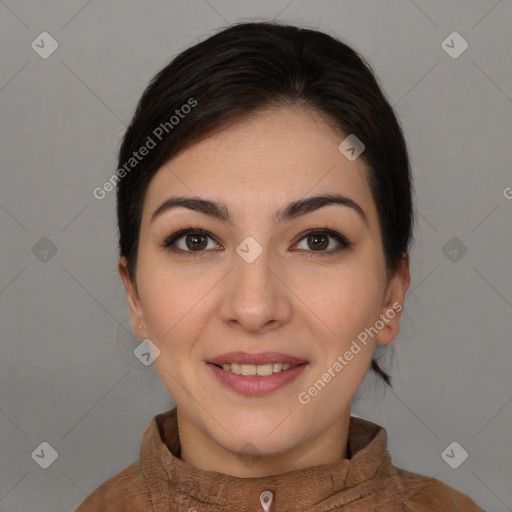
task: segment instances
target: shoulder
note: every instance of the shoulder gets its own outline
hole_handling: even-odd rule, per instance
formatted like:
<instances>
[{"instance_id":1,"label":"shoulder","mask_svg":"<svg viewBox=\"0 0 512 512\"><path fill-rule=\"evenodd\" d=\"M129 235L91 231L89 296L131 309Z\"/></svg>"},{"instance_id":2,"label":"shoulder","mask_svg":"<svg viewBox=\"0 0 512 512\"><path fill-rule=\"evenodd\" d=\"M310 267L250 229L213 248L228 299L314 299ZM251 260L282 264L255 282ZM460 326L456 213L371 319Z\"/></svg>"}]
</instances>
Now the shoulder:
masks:
<instances>
[{"instance_id":1,"label":"shoulder","mask_svg":"<svg viewBox=\"0 0 512 512\"><path fill-rule=\"evenodd\" d=\"M152 502L139 467L139 461L132 463L132 464L97 487L88 497L84 499L75 512L132 512L152 510Z\"/></svg>"},{"instance_id":2,"label":"shoulder","mask_svg":"<svg viewBox=\"0 0 512 512\"><path fill-rule=\"evenodd\" d=\"M395 478L403 504L403 512L428 512L433 511L454 512L486 512L482 508L477 505L470 497L463 493L458 491L439 480L414 473L395 467Z\"/></svg>"}]
</instances>

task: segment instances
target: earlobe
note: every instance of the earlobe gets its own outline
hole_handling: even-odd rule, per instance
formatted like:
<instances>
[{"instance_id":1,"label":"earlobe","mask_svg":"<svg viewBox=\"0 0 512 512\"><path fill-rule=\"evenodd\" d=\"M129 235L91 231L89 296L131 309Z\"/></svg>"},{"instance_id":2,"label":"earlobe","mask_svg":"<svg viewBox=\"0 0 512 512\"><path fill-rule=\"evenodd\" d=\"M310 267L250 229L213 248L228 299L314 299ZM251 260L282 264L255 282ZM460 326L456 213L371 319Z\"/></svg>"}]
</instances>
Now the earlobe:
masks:
<instances>
[{"instance_id":1,"label":"earlobe","mask_svg":"<svg viewBox=\"0 0 512 512\"><path fill-rule=\"evenodd\" d=\"M127 299L132 327L137 336L141 335L139 327L141 324L145 324L144 314L142 308L136 284L130 278L127 266L127 261L125 256L122 256L119 260L118 267L119 273L124 285Z\"/></svg>"},{"instance_id":2,"label":"earlobe","mask_svg":"<svg viewBox=\"0 0 512 512\"><path fill-rule=\"evenodd\" d=\"M409 259L407 254L404 254L401 264L389 282L384 305L381 311L380 320L384 324L375 338L376 344L387 344L394 340L398 334L401 315L403 307L405 296L410 283Z\"/></svg>"}]
</instances>

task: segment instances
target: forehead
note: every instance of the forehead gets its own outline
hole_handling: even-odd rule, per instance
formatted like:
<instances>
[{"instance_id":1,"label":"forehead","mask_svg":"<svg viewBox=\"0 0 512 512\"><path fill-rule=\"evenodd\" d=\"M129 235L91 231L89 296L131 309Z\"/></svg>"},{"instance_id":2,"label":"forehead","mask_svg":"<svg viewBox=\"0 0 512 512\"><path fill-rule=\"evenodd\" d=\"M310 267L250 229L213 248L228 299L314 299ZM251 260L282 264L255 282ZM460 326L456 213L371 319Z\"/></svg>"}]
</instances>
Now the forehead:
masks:
<instances>
[{"instance_id":1,"label":"forehead","mask_svg":"<svg viewBox=\"0 0 512 512\"><path fill-rule=\"evenodd\" d=\"M270 215L285 203L310 195L325 193L338 193L349 197L355 201L365 210L370 222L374 222L376 213L367 178L366 166L361 157L351 162L337 148L346 135L337 132L320 116L308 110L296 108L284 108L258 112L216 132L180 153L157 171L147 189L142 220L147 222L152 212L170 195L199 196L225 203L234 217Z\"/></svg>"}]
</instances>

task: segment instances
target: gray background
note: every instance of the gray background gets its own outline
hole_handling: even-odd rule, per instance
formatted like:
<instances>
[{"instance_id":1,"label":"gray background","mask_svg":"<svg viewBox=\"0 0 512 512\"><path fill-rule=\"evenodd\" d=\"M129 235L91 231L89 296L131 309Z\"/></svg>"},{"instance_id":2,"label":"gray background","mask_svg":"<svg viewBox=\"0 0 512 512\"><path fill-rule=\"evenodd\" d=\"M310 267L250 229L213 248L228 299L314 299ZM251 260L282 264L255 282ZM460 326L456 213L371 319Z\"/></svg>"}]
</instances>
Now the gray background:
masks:
<instances>
[{"instance_id":1,"label":"gray background","mask_svg":"<svg viewBox=\"0 0 512 512\"><path fill-rule=\"evenodd\" d=\"M0 0L0 101L1 123L0 226L0 511L5 512L70 512L98 485L137 459L141 435L153 416L173 405L153 366L146 367L132 354L139 341L131 331L124 292L117 270L114 191L100 202L91 193L115 172L118 144L145 85L176 53L213 33L219 27L236 21L271 19L318 28L341 38L363 54L373 67L402 122L411 155L419 213L411 262L412 280L394 356L388 358L395 390L387 390L369 373L354 403L354 413L386 427L394 465L439 479L468 494L489 512L512 510L511 378L512 278L510 259L512 232L511 168L512 82L512 2L504 0L458 1L433 0L313 1L297 0L236 2L232 0L154 1L66 1ZM440 455L453 440L459 443L470 455L458 469L452 469ZM30 45L45 30L60 44L50 58L42 59ZM46 440L59 454L50 468L42 469L30 455ZM440 44L455 30L470 44L458 58L452 58Z\"/></svg>"}]
</instances>

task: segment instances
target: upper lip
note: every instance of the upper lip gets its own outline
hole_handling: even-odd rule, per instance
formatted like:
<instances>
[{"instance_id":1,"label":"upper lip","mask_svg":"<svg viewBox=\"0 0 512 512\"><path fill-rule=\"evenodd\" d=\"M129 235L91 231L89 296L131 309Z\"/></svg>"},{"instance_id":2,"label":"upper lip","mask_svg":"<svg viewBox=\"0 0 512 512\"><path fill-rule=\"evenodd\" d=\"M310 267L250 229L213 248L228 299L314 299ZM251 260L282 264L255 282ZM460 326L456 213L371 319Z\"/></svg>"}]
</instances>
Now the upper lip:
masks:
<instances>
[{"instance_id":1,"label":"upper lip","mask_svg":"<svg viewBox=\"0 0 512 512\"><path fill-rule=\"evenodd\" d=\"M250 353L239 351L226 353L209 359L206 362L220 365L233 363L259 365L269 363L277 363L298 365L299 364L306 363L307 361L303 359L283 353L273 352Z\"/></svg>"}]
</instances>

